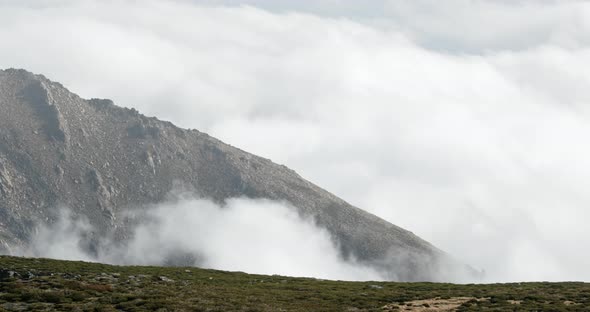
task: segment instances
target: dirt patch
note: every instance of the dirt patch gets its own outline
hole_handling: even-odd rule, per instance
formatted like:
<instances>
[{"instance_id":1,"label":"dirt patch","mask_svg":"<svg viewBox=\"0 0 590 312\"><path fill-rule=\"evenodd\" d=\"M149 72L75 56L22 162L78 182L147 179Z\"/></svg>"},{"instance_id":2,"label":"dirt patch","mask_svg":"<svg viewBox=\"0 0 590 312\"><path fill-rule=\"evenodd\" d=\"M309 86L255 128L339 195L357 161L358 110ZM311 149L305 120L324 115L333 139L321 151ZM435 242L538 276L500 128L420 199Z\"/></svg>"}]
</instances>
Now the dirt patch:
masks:
<instances>
[{"instance_id":1,"label":"dirt patch","mask_svg":"<svg viewBox=\"0 0 590 312\"><path fill-rule=\"evenodd\" d=\"M393 304L389 304L381 308L385 311L408 311L431 312L452 311L456 311L457 308L463 304L471 300L478 300L476 301L487 300L485 299L479 299L472 297L455 297L447 299L437 298L409 301L402 304L397 303Z\"/></svg>"}]
</instances>

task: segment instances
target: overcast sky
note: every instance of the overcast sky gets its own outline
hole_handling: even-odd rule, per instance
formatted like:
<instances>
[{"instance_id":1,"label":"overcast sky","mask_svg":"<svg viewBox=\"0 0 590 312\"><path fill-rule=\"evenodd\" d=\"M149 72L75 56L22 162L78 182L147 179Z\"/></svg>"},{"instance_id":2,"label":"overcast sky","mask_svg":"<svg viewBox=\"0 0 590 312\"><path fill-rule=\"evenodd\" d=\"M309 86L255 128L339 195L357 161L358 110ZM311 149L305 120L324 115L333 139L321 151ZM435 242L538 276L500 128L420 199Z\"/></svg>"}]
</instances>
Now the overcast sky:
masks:
<instances>
[{"instance_id":1,"label":"overcast sky","mask_svg":"<svg viewBox=\"0 0 590 312\"><path fill-rule=\"evenodd\" d=\"M184 1L0 0L0 68L17 67L43 74L84 97L102 97L185 127L199 129L238 147L289 166L308 179L357 206L408 229L475 267L484 269L496 280L590 280L590 193L587 189L590 173L590 3L581 1L431 1L423 0L393 1L320 0Z\"/></svg>"}]
</instances>

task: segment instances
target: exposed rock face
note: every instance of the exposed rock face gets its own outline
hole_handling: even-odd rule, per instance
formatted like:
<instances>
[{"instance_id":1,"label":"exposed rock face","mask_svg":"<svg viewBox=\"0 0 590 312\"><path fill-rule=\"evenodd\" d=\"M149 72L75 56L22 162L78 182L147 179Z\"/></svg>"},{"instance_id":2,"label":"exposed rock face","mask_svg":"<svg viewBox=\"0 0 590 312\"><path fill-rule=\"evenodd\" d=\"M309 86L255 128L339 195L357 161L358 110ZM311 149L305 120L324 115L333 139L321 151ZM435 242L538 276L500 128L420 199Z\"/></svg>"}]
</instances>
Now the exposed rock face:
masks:
<instances>
[{"instance_id":1,"label":"exposed rock face","mask_svg":"<svg viewBox=\"0 0 590 312\"><path fill-rule=\"evenodd\" d=\"M290 202L302 216L312 216L320 226L328 230L340 247L344 258L352 257L385 270L400 272L399 267L405 268L402 275L391 277L406 280L435 280L446 279L451 270L466 269L450 260L445 254L413 234L351 205L307 181L286 167L240 150L198 131L181 129L168 122L143 116L133 109L117 107L109 100L85 100L70 92L60 84L22 70L9 69L0 72L0 248L27 243L35 223L41 220L50 222L54 216L51 210L61 205L72 208L75 213L87 216L97 230L104 233L116 227L124 227L117 219L117 213L122 208L160 202L178 184L204 197L223 203L226 199L236 197L264 198Z\"/></svg>"}]
</instances>

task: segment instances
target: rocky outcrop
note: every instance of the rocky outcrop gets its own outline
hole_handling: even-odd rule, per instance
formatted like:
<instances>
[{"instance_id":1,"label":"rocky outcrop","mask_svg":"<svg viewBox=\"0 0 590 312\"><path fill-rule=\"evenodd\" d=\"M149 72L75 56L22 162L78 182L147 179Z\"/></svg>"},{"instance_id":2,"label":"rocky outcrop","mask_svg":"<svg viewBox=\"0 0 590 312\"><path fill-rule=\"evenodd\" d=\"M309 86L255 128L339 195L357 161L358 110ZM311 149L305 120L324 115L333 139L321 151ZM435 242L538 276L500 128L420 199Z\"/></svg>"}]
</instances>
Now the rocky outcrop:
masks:
<instances>
[{"instance_id":1,"label":"rocky outcrop","mask_svg":"<svg viewBox=\"0 0 590 312\"><path fill-rule=\"evenodd\" d=\"M65 120L54 100L51 89L53 88L53 85L47 84L43 81L37 80L28 85L22 92L22 97L26 99L36 110L40 117L40 120L43 120L43 132L50 138L65 143L65 147L69 145L69 131Z\"/></svg>"},{"instance_id":2,"label":"rocky outcrop","mask_svg":"<svg viewBox=\"0 0 590 312\"><path fill-rule=\"evenodd\" d=\"M121 209L160 202L178 185L193 192L198 196L209 198L219 203L234 197L264 198L290 202L302 216L311 217L330 233L340 247L343 258L353 258L386 271L397 272L393 279L410 280L432 280L445 279L444 274L461 266L450 260L447 255L413 234L349 204L306 180L290 169L226 144L200 131L181 129L170 123L141 115L136 110L117 107L112 101L97 99L85 100L70 92L58 83L22 70L9 69L0 72L0 240L9 246L27 243L36 222L50 222L55 219L54 208L60 206L71 207L75 214L86 216L97 230L96 235L109 232L115 227L123 228L118 233L125 239L124 225L117 216Z\"/></svg>"},{"instance_id":3,"label":"rocky outcrop","mask_svg":"<svg viewBox=\"0 0 590 312\"><path fill-rule=\"evenodd\" d=\"M6 161L0 158L0 196L5 197L10 195L10 194L13 190L12 178L5 164L3 163Z\"/></svg>"}]
</instances>

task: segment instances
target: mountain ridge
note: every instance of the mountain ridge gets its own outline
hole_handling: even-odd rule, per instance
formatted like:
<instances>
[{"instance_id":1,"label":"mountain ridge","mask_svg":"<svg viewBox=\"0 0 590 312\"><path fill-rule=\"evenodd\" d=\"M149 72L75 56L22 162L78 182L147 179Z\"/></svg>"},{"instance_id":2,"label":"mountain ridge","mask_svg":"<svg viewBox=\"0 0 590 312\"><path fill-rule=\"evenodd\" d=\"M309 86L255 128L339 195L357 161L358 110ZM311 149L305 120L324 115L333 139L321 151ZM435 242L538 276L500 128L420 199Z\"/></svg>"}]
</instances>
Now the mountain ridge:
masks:
<instances>
[{"instance_id":1,"label":"mountain ridge","mask_svg":"<svg viewBox=\"0 0 590 312\"><path fill-rule=\"evenodd\" d=\"M55 206L75 207L75 213L88 217L101 234L114 228L125 238L125 226L116 216L122 207L139 206L162 202L171 191L181 188L223 204L225 200L236 197L259 198L289 202L301 216L313 218L318 225L328 231L339 247L344 259L355 259L388 272L388 278L396 280L447 280L459 271L470 271L442 251L410 232L350 204L308 181L291 169L227 144L198 130L185 130L169 122L142 115L136 110L117 106L109 99L83 99L56 82L21 69L0 70L0 193L0 218L6 222L0 222L0 249L8 250L15 245L26 245L37 220L53 221L55 217L50 213Z\"/></svg>"}]
</instances>

